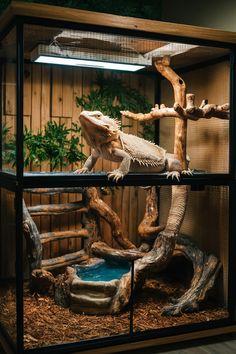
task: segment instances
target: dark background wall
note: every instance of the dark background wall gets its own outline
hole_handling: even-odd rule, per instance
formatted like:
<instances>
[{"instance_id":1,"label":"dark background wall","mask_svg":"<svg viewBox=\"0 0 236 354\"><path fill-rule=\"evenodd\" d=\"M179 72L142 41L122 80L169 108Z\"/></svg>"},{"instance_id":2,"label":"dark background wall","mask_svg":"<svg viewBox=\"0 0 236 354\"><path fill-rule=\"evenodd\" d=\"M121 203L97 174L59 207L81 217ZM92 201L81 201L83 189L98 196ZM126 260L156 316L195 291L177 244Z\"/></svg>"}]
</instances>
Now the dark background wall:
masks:
<instances>
[{"instance_id":1,"label":"dark background wall","mask_svg":"<svg viewBox=\"0 0 236 354\"><path fill-rule=\"evenodd\" d=\"M236 1L234 0L167 0L162 0L162 20L167 21L188 24L207 27L211 27L225 30L236 31Z\"/></svg>"},{"instance_id":2,"label":"dark background wall","mask_svg":"<svg viewBox=\"0 0 236 354\"><path fill-rule=\"evenodd\" d=\"M117 1L103 0L99 1L95 0L30 0L22 0L26 2L33 2L77 8L88 10L112 13L120 15L138 17L160 20L216 28L233 31L236 31L236 0L150 0L121 0ZM0 0L0 14L10 2L10 0Z\"/></svg>"}]
</instances>

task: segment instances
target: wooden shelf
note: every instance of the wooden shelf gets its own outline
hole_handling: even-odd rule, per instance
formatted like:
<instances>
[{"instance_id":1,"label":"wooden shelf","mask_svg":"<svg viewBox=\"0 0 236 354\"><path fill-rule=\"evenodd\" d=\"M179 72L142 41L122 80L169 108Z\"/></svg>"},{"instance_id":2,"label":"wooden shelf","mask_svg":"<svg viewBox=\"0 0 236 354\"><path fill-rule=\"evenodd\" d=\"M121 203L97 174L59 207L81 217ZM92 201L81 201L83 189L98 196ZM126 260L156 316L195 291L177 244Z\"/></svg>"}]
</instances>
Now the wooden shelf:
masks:
<instances>
[{"instance_id":1,"label":"wooden shelf","mask_svg":"<svg viewBox=\"0 0 236 354\"><path fill-rule=\"evenodd\" d=\"M182 24L178 24L167 22L142 19L130 17L120 16L104 13L100 13L57 6L31 3L30 4L19 1L12 1L9 6L3 14L0 21L0 31L16 16L24 16L48 19L52 20L73 22L75 23L88 24L96 26L104 26L112 28L149 32L173 36L180 36L205 40L224 42L233 44L236 43L236 33L227 31L188 25Z\"/></svg>"}]
</instances>

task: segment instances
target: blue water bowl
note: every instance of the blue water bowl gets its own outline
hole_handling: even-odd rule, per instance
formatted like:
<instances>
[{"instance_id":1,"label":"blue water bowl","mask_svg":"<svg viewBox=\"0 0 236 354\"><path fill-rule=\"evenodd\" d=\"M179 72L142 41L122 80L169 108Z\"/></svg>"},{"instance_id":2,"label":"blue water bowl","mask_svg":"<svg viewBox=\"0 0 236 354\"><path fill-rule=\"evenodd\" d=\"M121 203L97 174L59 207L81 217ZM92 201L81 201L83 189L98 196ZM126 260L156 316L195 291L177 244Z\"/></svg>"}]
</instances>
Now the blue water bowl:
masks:
<instances>
[{"instance_id":1,"label":"blue water bowl","mask_svg":"<svg viewBox=\"0 0 236 354\"><path fill-rule=\"evenodd\" d=\"M70 291L70 306L71 310L77 313L93 314L93 315L113 313L113 302L116 298L116 296L122 276L128 276L131 266L130 262L117 262L100 259L94 259L92 264L82 265L76 265L73 267L74 277L71 284Z\"/></svg>"},{"instance_id":2,"label":"blue water bowl","mask_svg":"<svg viewBox=\"0 0 236 354\"><path fill-rule=\"evenodd\" d=\"M130 271L131 264L130 263L125 261L123 262L117 262L105 260L101 260L101 261L95 264L91 265L77 265L75 266L76 274L81 280L86 281L100 281L105 282L110 281L116 279L118 280L122 278L122 276Z\"/></svg>"}]
</instances>

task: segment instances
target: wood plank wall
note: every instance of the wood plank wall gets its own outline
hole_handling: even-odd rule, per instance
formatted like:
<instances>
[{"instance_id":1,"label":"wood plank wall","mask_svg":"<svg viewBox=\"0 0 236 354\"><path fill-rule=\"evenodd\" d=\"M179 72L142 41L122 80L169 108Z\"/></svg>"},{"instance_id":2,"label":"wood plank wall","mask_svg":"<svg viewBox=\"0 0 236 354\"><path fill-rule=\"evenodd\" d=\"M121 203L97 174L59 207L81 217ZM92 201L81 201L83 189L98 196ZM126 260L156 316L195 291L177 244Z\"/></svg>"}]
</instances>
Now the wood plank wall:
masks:
<instances>
[{"instance_id":1,"label":"wood plank wall","mask_svg":"<svg viewBox=\"0 0 236 354\"><path fill-rule=\"evenodd\" d=\"M25 64L25 71L24 102L24 124L35 132L43 128L46 123L50 120L59 123L64 123L69 128L73 122L78 122L78 118L81 108L77 107L75 101L76 96L89 93L96 78L96 71L77 68L42 65ZM137 235L137 227L143 216L144 210L144 205L145 191L138 187L115 188L107 196L103 196L104 200L116 211L122 220L125 232L133 242L137 243L139 239ZM43 217L37 217L36 222L41 232L46 232L52 230L63 230L76 228L80 228L80 218L78 214L74 213L70 215ZM138 89L141 93L146 95L150 102L153 103L154 91L154 80L150 77L146 78L142 75L128 74L121 73L117 75L129 85ZM65 203L68 201L80 200L81 195L64 193L60 195L50 196L29 195L25 193L26 201L28 205L32 205L52 203ZM68 252L68 248L72 251L79 249L81 246L78 240L64 240L59 242L55 242L46 248L44 253L44 257L55 256ZM102 224L102 232L104 236L104 240L111 245L115 246L115 243L112 239L109 225L104 222ZM116 167L116 164L103 160L97 161L96 170L110 170ZM133 126L124 128L125 132L136 134L143 128L127 120L122 123ZM84 146L83 151L87 156L90 154L90 149L82 138ZM49 171L49 166L45 162L40 170L44 171ZM70 166L62 170L74 170L76 166ZM105 75L110 75L107 71Z\"/></svg>"}]
</instances>

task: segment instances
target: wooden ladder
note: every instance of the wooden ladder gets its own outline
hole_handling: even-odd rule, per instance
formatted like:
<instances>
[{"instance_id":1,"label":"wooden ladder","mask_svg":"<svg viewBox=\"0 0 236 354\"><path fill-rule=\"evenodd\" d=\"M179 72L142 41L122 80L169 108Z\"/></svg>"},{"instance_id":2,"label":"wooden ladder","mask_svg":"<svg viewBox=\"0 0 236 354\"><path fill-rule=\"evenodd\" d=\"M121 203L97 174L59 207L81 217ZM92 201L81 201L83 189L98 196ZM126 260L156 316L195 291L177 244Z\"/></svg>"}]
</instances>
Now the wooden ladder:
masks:
<instances>
[{"instance_id":1,"label":"wooden ladder","mask_svg":"<svg viewBox=\"0 0 236 354\"><path fill-rule=\"evenodd\" d=\"M88 243L91 236L98 231L97 221L95 215L88 210L83 195L83 188L77 187L79 188L55 188L33 189L27 189L26 192L52 195L56 193L82 193L82 201L78 201L61 204L52 204L31 206L27 207L23 199L23 231L25 238L30 270L30 274L35 269L43 269L49 271L75 264L80 263L88 259L88 255L86 251L86 241ZM77 230L55 231L43 233L40 234L38 229L32 217L37 216L54 215L58 215L66 213L76 212L74 211L86 214L81 225L81 229ZM46 259L42 259L43 247L50 242L62 240L71 239L82 238L85 248L74 252L69 252L63 255Z\"/></svg>"}]
</instances>

